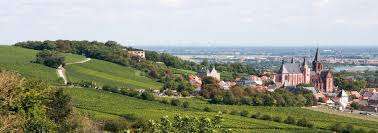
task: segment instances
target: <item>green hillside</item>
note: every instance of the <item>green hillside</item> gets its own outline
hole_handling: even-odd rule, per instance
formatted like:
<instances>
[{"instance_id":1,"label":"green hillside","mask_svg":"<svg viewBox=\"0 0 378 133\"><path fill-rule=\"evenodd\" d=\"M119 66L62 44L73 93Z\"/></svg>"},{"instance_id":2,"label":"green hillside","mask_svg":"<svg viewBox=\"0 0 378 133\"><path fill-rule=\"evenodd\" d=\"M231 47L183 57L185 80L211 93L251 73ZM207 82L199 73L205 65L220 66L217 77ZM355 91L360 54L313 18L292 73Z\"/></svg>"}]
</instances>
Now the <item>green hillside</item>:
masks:
<instances>
[{"instance_id":1,"label":"green hillside","mask_svg":"<svg viewBox=\"0 0 378 133\"><path fill-rule=\"evenodd\" d=\"M298 119L305 118L313 122L317 128L329 129L332 126L337 123L350 124L360 128L371 129L377 129L378 125L378 122L374 121L369 121L355 118L345 117L337 115L329 114L302 108L298 107L269 107L259 106L237 105L227 105L213 104L209 104L207 101L194 98L189 99L182 99L189 102L192 107L197 109L201 109L205 107L210 107L216 110L222 111L226 111L230 112L234 110L239 111L247 110L252 114L258 113L264 114L268 114L274 116L280 116L284 118L288 116L292 116Z\"/></svg>"},{"instance_id":2,"label":"green hillside","mask_svg":"<svg viewBox=\"0 0 378 133\"><path fill-rule=\"evenodd\" d=\"M68 80L73 82L88 81L94 81L100 85L109 85L121 87L138 88L154 88L159 89L161 86L161 84L146 77L141 75L142 72L131 68L100 60L94 59L88 62L80 64L74 64L66 66L66 73Z\"/></svg>"},{"instance_id":3,"label":"green hillside","mask_svg":"<svg viewBox=\"0 0 378 133\"><path fill-rule=\"evenodd\" d=\"M171 117L176 114L188 115L197 116L214 116L218 113L212 112L205 112L200 109L191 108L186 110L182 108L159 103L160 102L142 100L117 94L90 89L76 88L68 88L64 90L68 94L73 97L74 106L83 113L89 114L90 117L96 120L113 119L123 119L123 116L132 115L148 120L149 119L158 119L163 116L167 115ZM271 132L276 130L281 129L280 132L297 130L302 131L308 131L313 129L304 128L292 125L290 125L268 121L258 120L239 116L229 115L224 115L223 128L229 128L235 131L242 132L259 129L258 130L264 132Z\"/></svg>"},{"instance_id":4,"label":"green hillside","mask_svg":"<svg viewBox=\"0 0 378 133\"><path fill-rule=\"evenodd\" d=\"M38 51L34 50L17 47L11 46L0 46L0 67L2 67L9 70L14 70L20 73L25 77L39 79L47 81L47 82L56 84L59 83L59 79L54 68L51 68L40 64L32 63L32 62L35 58L35 56ZM86 59L82 56L71 54L66 54L66 62L74 62L79 60Z\"/></svg>"}]
</instances>

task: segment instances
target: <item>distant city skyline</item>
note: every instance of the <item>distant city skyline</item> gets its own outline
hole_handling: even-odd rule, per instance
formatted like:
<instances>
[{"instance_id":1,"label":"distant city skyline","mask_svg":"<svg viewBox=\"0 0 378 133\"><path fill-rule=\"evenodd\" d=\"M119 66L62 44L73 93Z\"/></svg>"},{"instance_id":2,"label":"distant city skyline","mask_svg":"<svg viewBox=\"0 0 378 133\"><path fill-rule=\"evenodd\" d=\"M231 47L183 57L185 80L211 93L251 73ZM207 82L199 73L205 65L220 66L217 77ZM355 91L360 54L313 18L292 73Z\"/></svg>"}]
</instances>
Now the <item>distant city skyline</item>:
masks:
<instances>
[{"instance_id":1,"label":"distant city skyline","mask_svg":"<svg viewBox=\"0 0 378 133\"><path fill-rule=\"evenodd\" d=\"M19 41L36 40L93 40L102 41L113 40L128 46L219 46L264 46L281 47L304 46L308 47L347 46L378 46L378 1L370 0L243 0L122 0L107 1L103 0L0 0L0 44L12 44Z\"/></svg>"}]
</instances>

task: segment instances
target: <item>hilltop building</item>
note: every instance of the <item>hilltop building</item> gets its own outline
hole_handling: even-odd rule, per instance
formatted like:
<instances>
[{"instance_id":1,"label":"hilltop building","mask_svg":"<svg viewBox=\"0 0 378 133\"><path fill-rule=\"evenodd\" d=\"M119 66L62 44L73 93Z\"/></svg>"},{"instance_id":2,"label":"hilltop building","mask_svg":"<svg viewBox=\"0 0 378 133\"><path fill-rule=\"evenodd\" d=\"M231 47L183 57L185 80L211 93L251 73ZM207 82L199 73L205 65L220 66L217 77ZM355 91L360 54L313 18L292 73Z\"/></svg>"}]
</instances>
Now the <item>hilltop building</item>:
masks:
<instances>
[{"instance_id":1,"label":"hilltop building","mask_svg":"<svg viewBox=\"0 0 378 133\"><path fill-rule=\"evenodd\" d=\"M307 64L306 58L303 59L303 63L299 64L300 63L295 63L293 59L292 59L290 63L286 63L282 60L282 65L280 69L278 74L276 74L276 82L280 83L284 86L295 86L299 84L311 84L317 89L321 92L328 93L333 93L335 88L333 82L333 75L331 70L323 70L323 65L320 61L319 55L319 48L318 50L317 48L315 57L312 63L312 71Z\"/></svg>"},{"instance_id":2,"label":"hilltop building","mask_svg":"<svg viewBox=\"0 0 378 133\"><path fill-rule=\"evenodd\" d=\"M129 58L130 57L137 57L138 58L145 59L145 52L143 51L128 51Z\"/></svg>"},{"instance_id":3,"label":"hilltop building","mask_svg":"<svg viewBox=\"0 0 378 133\"><path fill-rule=\"evenodd\" d=\"M208 77L212 77L217 80L220 81L220 72L219 74L215 68L214 68L210 71L211 70L206 70L203 68L198 71L197 75L202 78L207 76Z\"/></svg>"}]
</instances>

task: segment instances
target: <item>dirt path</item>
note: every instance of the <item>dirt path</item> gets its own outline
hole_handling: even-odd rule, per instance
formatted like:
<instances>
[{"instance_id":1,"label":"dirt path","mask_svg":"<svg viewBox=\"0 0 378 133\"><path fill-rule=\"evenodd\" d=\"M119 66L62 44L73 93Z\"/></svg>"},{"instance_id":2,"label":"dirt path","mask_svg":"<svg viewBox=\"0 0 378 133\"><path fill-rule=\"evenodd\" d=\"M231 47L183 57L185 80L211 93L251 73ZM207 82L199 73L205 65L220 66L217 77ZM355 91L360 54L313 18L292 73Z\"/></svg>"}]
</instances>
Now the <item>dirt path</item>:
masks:
<instances>
[{"instance_id":1,"label":"dirt path","mask_svg":"<svg viewBox=\"0 0 378 133\"><path fill-rule=\"evenodd\" d=\"M56 69L58 76L58 77L62 78L64 81L64 85L67 85L68 81L66 76L65 73L65 68L61 65ZM84 60L80 61L71 63L67 63L66 65L79 64L81 64L87 62L91 60L91 58L87 58Z\"/></svg>"}]
</instances>

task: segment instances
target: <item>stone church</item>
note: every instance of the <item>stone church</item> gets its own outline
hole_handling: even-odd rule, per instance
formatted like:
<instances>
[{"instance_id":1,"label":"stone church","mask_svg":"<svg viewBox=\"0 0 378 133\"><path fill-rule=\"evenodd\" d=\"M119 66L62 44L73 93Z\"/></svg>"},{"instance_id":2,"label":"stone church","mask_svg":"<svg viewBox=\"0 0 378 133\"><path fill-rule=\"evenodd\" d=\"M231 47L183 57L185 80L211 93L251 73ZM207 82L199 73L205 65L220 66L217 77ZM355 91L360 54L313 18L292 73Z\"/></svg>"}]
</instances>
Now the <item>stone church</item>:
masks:
<instances>
[{"instance_id":1,"label":"stone church","mask_svg":"<svg viewBox=\"0 0 378 133\"><path fill-rule=\"evenodd\" d=\"M303 63L295 63L293 59L290 63L286 63L283 61L280 69L278 73L275 78L276 82L280 83L284 86L295 86L299 84L312 84L318 91L326 93L333 93L335 88L334 86L333 79L333 75L331 70L323 70L323 65L320 60L319 55L320 57L319 48L318 50L317 48L315 57L312 63L312 65L311 70L307 64L306 58L303 59Z\"/></svg>"}]
</instances>

